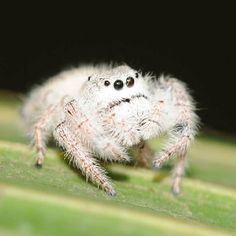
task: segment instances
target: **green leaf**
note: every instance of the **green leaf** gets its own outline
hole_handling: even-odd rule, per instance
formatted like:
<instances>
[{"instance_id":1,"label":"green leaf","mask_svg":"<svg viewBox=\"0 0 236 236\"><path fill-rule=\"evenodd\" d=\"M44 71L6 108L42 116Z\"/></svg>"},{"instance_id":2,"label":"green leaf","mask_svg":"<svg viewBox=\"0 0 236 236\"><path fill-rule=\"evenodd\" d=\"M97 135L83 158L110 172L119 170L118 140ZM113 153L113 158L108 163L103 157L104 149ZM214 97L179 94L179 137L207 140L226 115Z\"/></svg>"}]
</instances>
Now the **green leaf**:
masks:
<instances>
[{"instance_id":1,"label":"green leaf","mask_svg":"<svg viewBox=\"0 0 236 236\"><path fill-rule=\"evenodd\" d=\"M56 149L49 149L45 163L42 169L34 168L34 153L26 143L22 131L17 124L20 118L16 116L19 103L0 100L0 107L1 114L0 123L0 235L146 235L236 235L236 148L234 139L228 142L204 135L199 136L189 154L189 167L183 185L183 191L177 198L170 193L170 175L168 166L157 172L150 170L121 165L109 164L106 168L115 185L118 195L111 198L91 184L87 183L78 171L69 166L63 158L63 154ZM149 145L155 150L159 148L161 141L152 140Z\"/></svg>"}]
</instances>

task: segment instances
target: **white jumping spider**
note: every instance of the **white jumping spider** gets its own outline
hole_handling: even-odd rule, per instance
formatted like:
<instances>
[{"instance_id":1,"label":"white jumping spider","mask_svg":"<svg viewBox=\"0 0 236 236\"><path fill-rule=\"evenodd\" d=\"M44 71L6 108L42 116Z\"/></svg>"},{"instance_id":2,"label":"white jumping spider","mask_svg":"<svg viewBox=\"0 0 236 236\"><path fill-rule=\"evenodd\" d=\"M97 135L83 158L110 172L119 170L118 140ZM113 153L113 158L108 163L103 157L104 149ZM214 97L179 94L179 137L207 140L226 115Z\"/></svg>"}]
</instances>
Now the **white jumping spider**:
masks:
<instances>
[{"instance_id":1,"label":"white jumping spider","mask_svg":"<svg viewBox=\"0 0 236 236\"><path fill-rule=\"evenodd\" d=\"M156 79L149 74L143 75L126 65L114 67L109 65L101 65L97 66L83 66L65 71L48 80L43 85L32 90L22 109L23 118L32 136L37 154L37 165L41 166L44 160L46 143L51 135L63 147L69 159L89 180L103 189L110 195L117 194L104 171L93 157L111 161L128 162L130 159L126 152L127 148L144 142L145 140L167 134L169 138L162 151L154 156L153 167L159 167L173 156L177 158L173 173L173 180L172 189L174 193L180 193L180 184L184 171L185 158L187 150L196 133L198 121L193 100L184 84L175 78L162 76Z\"/></svg>"}]
</instances>

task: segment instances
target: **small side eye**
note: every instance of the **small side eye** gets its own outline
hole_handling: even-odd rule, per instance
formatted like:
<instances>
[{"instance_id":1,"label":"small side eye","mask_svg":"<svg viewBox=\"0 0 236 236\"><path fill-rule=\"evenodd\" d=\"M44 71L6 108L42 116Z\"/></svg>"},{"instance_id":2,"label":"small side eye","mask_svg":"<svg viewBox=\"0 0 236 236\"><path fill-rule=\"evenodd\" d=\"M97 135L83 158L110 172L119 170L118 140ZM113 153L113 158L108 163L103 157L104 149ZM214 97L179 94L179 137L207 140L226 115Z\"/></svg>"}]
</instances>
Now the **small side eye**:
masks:
<instances>
[{"instance_id":1,"label":"small side eye","mask_svg":"<svg viewBox=\"0 0 236 236\"><path fill-rule=\"evenodd\" d=\"M129 77L126 79L126 83L127 87L132 87L134 84L134 78L133 77Z\"/></svg>"},{"instance_id":2,"label":"small side eye","mask_svg":"<svg viewBox=\"0 0 236 236\"><path fill-rule=\"evenodd\" d=\"M104 83L105 86L109 86L110 84L110 83L107 79Z\"/></svg>"},{"instance_id":3,"label":"small side eye","mask_svg":"<svg viewBox=\"0 0 236 236\"><path fill-rule=\"evenodd\" d=\"M91 77L90 75L88 78L88 81L90 81Z\"/></svg>"},{"instance_id":4,"label":"small side eye","mask_svg":"<svg viewBox=\"0 0 236 236\"><path fill-rule=\"evenodd\" d=\"M135 73L135 78L138 78L139 76L139 74L137 73Z\"/></svg>"}]
</instances>

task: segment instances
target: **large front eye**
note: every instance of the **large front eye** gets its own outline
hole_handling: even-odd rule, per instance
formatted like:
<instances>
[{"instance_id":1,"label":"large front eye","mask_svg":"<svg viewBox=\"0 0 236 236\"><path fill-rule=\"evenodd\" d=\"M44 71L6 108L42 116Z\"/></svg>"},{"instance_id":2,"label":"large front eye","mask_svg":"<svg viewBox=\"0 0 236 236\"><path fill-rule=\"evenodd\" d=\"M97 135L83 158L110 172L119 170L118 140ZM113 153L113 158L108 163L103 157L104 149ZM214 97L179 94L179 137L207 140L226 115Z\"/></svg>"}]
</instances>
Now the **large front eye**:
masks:
<instances>
[{"instance_id":1,"label":"large front eye","mask_svg":"<svg viewBox=\"0 0 236 236\"><path fill-rule=\"evenodd\" d=\"M123 88L123 81L121 80L116 80L114 84L114 88L117 90L119 90Z\"/></svg>"},{"instance_id":2,"label":"large front eye","mask_svg":"<svg viewBox=\"0 0 236 236\"><path fill-rule=\"evenodd\" d=\"M134 84L134 78L133 77L129 77L126 79L126 83L127 87L132 87Z\"/></svg>"}]
</instances>

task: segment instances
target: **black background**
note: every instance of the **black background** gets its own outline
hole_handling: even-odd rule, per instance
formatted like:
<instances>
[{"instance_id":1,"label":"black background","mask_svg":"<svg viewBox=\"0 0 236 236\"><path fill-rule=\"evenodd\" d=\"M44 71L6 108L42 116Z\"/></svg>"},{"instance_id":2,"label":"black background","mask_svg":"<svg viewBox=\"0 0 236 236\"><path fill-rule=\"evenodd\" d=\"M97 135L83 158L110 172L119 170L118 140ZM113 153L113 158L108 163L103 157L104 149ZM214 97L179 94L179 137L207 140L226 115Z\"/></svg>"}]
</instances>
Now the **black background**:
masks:
<instances>
[{"instance_id":1,"label":"black background","mask_svg":"<svg viewBox=\"0 0 236 236\"><path fill-rule=\"evenodd\" d=\"M61 5L60 9L55 6L20 6L12 5L5 10L1 8L3 14L1 21L0 44L0 71L1 89L23 92L28 91L33 84L41 82L50 76L71 66L76 66L81 63L114 62L125 62L134 68L143 70L144 72L151 71L158 75L164 73L171 74L184 81L189 85L198 104L198 112L205 127L229 133L236 133L235 90L235 42L234 32L236 28L233 9L229 6L215 5L203 6L190 5L186 9L186 5L152 6L142 3L137 10L133 5L130 9L123 3L111 3L105 7L101 6L95 6L93 2L89 2L90 7Z\"/></svg>"}]
</instances>

